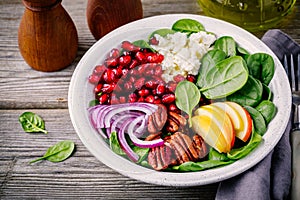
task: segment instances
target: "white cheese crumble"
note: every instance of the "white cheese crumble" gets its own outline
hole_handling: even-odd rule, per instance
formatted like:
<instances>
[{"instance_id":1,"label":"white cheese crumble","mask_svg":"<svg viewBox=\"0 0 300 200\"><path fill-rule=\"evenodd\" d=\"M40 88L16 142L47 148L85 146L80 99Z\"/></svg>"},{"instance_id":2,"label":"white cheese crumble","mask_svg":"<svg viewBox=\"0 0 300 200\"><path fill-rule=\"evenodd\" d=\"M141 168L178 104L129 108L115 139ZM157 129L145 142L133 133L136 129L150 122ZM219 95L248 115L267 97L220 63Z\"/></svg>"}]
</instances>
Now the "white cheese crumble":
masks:
<instances>
[{"instance_id":1,"label":"white cheese crumble","mask_svg":"<svg viewBox=\"0 0 300 200\"><path fill-rule=\"evenodd\" d=\"M158 41L158 45L153 45L151 46L161 54L164 55L164 59L162 63L163 74L162 77L166 82L172 81L175 76L179 74L185 77L189 74L197 75L201 64L200 61L203 56L209 49L211 45L216 39L215 35L203 31L199 31L201 32L191 34L189 37L185 33L177 32L174 34L169 34L164 37L156 34L155 37Z\"/></svg>"}]
</instances>

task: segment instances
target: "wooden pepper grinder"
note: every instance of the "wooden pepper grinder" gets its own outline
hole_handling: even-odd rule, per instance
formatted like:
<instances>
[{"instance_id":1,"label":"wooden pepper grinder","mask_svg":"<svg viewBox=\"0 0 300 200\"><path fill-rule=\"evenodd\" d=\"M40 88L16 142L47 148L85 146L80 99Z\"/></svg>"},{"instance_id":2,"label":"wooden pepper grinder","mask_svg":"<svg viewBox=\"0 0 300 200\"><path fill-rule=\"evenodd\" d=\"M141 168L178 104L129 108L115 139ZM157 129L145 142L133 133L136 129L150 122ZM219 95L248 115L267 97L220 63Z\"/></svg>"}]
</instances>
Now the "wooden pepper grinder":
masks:
<instances>
[{"instance_id":1,"label":"wooden pepper grinder","mask_svg":"<svg viewBox=\"0 0 300 200\"><path fill-rule=\"evenodd\" d=\"M18 37L19 49L25 61L34 69L47 72L60 70L72 63L76 56L78 47L78 37L76 28L71 18L61 4L61 0L23 0L23 3L26 8L20 23Z\"/></svg>"},{"instance_id":2,"label":"wooden pepper grinder","mask_svg":"<svg viewBox=\"0 0 300 200\"><path fill-rule=\"evenodd\" d=\"M91 32L96 40L100 39L103 36L114 29L120 26L135 20L143 18L143 10L141 0L88 0L86 13L88 25Z\"/></svg>"}]
</instances>

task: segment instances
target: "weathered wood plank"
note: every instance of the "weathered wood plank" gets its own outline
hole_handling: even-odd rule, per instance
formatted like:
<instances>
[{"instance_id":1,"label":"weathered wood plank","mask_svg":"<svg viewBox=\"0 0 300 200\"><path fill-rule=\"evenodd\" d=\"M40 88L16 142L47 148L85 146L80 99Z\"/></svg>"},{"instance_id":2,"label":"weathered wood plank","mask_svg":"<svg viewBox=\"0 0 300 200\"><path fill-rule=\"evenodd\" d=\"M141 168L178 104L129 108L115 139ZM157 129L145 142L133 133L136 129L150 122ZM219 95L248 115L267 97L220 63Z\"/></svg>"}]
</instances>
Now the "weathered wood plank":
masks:
<instances>
[{"instance_id":1,"label":"weathered wood plank","mask_svg":"<svg viewBox=\"0 0 300 200\"><path fill-rule=\"evenodd\" d=\"M18 121L18 116L24 112L24 110L0 110L0 117L1 121L0 128L0 183L1 181L0 193L1 199L28 198L85 198L126 199L146 198L153 199L158 197L161 199L183 199L187 198L194 199L213 199L217 188L217 184L186 188L163 187L140 182L124 176L107 167L90 154L80 141L71 124L68 111L67 109L47 109L45 110L25 110L27 111L32 111L40 115L46 121L46 128L49 132L47 135L43 134L25 133L22 129ZM63 162L57 163L52 163L47 161L43 161L30 165L29 161L42 156L48 147L62 140L71 140L75 142L76 146L76 150L73 156Z\"/></svg>"},{"instance_id":2,"label":"weathered wood plank","mask_svg":"<svg viewBox=\"0 0 300 200\"><path fill-rule=\"evenodd\" d=\"M70 79L75 68L80 59L87 50L96 42L92 36L88 28L85 15L86 0L64 0L63 5L72 18L77 28L79 39L79 48L76 59L70 66L63 70L57 72L47 73L35 71L30 68L23 59L19 52L17 39L18 25L23 13L24 7L20 1L16 0L1 0L0 19L1 28L0 31L0 81L0 108L67 108L67 96ZM183 13L202 14L201 10L198 5L196 0L182 0L178 1L170 0L143 0L144 17L162 14L175 13ZM291 35L296 41L300 42L300 13L298 9L292 18L294 20L292 24L288 24L282 29L287 33ZM256 35L261 36L262 32ZM298 1L296 5L300 4Z\"/></svg>"}]
</instances>

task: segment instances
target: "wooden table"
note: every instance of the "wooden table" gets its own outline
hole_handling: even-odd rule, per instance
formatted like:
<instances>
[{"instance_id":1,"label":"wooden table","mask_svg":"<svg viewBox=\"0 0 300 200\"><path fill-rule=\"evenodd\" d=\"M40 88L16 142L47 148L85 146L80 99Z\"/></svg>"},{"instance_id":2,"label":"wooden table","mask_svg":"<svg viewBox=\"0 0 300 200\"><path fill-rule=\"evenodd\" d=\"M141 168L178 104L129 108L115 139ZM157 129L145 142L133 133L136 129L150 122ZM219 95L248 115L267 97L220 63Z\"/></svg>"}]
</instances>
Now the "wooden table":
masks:
<instances>
[{"instance_id":1,"label":"wooden table","mask_svg":"<svg viewBox=\"0 0 300 200\"><path fill-rule=\"evenodd\" d=\"M133 199L141 198L156 199L183 199L187 198L194 199L214 199L218 183L209 185L185 188L166 187L147 184L124 176L107 167L95 158L91 154L81 142L74 130L70 119L67 104L68 89L71 76L78 62L84 54L95 42L87 26L85 15L86 0L63 0L63 5L71 16L76 25L79 37L79 47L76 59L69 67L61 71L50 73L39 72L30 68L19 53L17 36L19 24L24 8L20 0L0 0L0 7L0 130L0 199L31 198L74 198ZM169 13L183 13L202 14L196 0L142 0L144 12L144 17ZM48 147L62 140L73 140L76 144L76 151L72 157L61 163L53 163L45 161L29 166L28 162L44 154ZM32 111L42 116L46 123L46 129L50 131L48 135L40 134L30 134L23 131L18 120L19 115L26 111ZM296 10L289 23L281 29L290 35L300 44L300 1L297 1ZM258 38L264 33L257 33Z\"/></svg>"}]
</instances>

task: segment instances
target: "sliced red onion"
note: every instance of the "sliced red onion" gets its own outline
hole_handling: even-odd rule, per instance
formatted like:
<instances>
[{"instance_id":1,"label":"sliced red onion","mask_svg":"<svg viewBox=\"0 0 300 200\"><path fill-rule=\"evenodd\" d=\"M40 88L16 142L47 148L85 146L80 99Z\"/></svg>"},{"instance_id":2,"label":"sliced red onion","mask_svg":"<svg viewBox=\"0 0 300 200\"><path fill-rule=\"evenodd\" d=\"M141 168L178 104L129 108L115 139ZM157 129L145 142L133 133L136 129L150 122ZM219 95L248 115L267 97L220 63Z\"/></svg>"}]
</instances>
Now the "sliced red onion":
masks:
<instances>
[{"instance_id":1,"label":"sliced red onion","mask_svg":"<svg viewBox=\"0 0 300 200\"><path fill-rule=\"evenodd\" d=\"M162 139L158 139L150 141L147 141L141 140L137 137L136 136L133 131L138 122L139 122L144 119L142 118L145 116L140 116L133 120L129 125L127 129L128 133L129 136L132 142L137 146L143 148L151 148L159 146L161 146L165 143L164 142Z\"/></svg>"},{"instance_id":2,"label":"sliced red onion","mask_svg":"<svg viewBox=\"0 0 300 200\"><path fill-rule=\"evenodd\" d=\"M117 104L112 106L115 109L110 109L110 111L106 113L105 117L104 118L104 125L105 127L109 127L110 125L111 118L115 115L119 113L121 113L127 111L138 111L143 112L147 115L151 115L157 108L153 111L153 108L148 106L145 105L147 104L143 104L144 106L142 107L141 105L137 106L137 105L133 103L128 105ZM118 106L121 105L123 106ZM146 108L148 107L149 109Z\"/></svg>"},{"instance_id":3,"label":"sliced red onion","mask_svg":"<svg viewBox=\"0 0 300 200\"><path fill-rule=\"evenodd\" d=\"M117 134L118 134L118 138L120 145L123 150L127 155L133 162L137 162L139 160L139 156L131 149L126 140L125 135L125 131L127 127L131 122L133 120L127 120L127 121L123 123L122 127L120 129Z\"/></svg>"}]
</instances>

